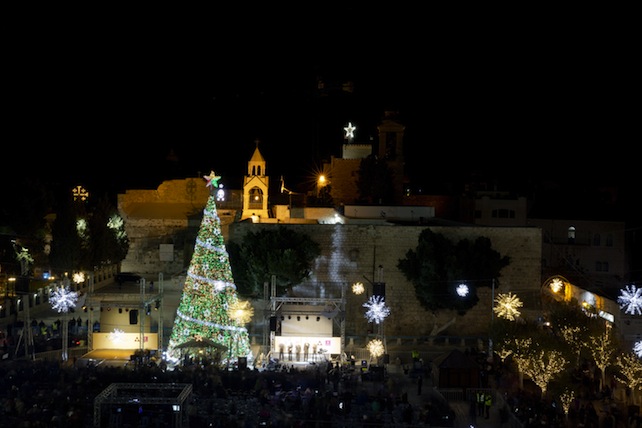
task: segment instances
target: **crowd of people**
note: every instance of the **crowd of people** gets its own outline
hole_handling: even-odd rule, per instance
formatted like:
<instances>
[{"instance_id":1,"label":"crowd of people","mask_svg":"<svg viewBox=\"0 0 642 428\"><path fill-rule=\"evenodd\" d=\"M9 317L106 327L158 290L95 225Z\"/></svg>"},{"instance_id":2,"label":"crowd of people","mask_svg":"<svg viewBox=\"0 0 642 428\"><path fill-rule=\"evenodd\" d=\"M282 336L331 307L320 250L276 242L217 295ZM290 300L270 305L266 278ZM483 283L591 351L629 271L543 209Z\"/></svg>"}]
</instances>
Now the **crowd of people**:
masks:
<instances>
[{"instance_id":1,"label":"crowd of people","mask_svg":"<svg viewBox=\"0 0 642 428\"><path fill-rule=\"evenodd\" d=\"M428 425L430 407L414 408L407 399L407 393L390 378L382 382L364 382L355 367L326 362L300 367L281 365L275 370L229 370L213 365L194 365L167 370L154 364L130 366L111 366L83 365L56 361L19 359L0 363L0 418L9 426L20 428L61 427L69 428L93 426L94 399L113 382L144 383L188 383L193 385L193 392L188 404L189 427L265 427L335 426L337 421L349 422L358 427ZM169 414L133 412L122 422L122 426L172 426Z\"/></svg>"}]
</instances>

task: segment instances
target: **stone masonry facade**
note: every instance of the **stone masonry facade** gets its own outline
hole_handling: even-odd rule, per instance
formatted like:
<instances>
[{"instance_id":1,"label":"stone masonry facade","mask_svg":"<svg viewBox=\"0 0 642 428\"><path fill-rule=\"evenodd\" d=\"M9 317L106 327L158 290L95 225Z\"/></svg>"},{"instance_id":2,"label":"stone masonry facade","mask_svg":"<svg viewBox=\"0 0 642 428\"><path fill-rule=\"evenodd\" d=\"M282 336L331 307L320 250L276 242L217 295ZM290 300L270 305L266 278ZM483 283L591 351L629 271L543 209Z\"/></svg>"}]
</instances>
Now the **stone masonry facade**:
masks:
<instances>
[{"instance_id":1,"label":"stone masonry facade","mask_svg":"<svg viewBox=\"0 0 642 428\"><path fill-rule=\"evenodd\" d=\"M353 295L350 291L351 283L358 281L366 283L364 277L374 279L383 271L382 282L386 283L386 303L392 310L385 322L385 333L394 336L429 336L435 325L442 326L456 316L456 321L441 334L459 336L476 335L487 331L492 311L492 289L483 287L478 290L479 303L463 316L450 311L444 311L434 314L422 308L414 294L414 287L397 268L398 261L406 256L407 251L416 249L418 236L427 226L335 225L272 225L245 223L234 223L230 229L230 239L240 241L245 233L265 227L287 227L308 235L322 246L322 255L318 258L311 279L311 283L340 283L346 285L346 335L367 334L368 323L364 316L365 310L362 306L366 297ZM540 308L541 266L541 231L537 228L512 227L504 228L465 226L429 226L436 233L440 233L456 242L462 239L473 240L480 236L489 237L493 249L510 258L510 265L503 269L496 285L495 294L513 292L524 302L523 313L535 312Z\"/></svg>"}]
</instances>

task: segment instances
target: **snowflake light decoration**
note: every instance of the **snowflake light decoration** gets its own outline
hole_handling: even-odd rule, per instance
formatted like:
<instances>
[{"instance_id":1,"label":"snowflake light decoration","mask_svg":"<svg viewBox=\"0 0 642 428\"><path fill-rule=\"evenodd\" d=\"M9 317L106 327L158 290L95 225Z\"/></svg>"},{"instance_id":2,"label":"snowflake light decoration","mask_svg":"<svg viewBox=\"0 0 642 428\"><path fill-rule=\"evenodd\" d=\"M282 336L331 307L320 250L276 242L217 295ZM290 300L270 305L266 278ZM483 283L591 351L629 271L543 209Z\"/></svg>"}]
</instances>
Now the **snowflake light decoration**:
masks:
<instances>
[{"instance_id":1,"label":"snowflake light decoration","mask_svg":"<svg viewBox=\"0 0 642 428\"><path fill-rule=\"evenodd\" d=\"M72 278L74 283L79 284L85 281L86 279L84 272L77 272L73 274Z\"/></svg>"},{"instance_id":2,"label":"snowflake light decoration","mask_svg":"<svg viewBox=\"0 0 642 428\"><path fill-rule=\"evenodd\" d=\"M363 283L361 282L355 282L352 286L352 290L354 294L359 295L363 294L365 292L365 288Z\"/></svg>"},{"instance_id":3,"label":"snowflake light decoration","mask_svg":"<svg viewBox=\"0 0 642 428\"><path fill-rule=\"evenodd\" d=\"M372 357L377 358L383 355L384 353L384 349L383 342L378 339L374 339L367 343L367 348L370 353Z\"/></svg>"},{"instance_id":4,"label":"snowflake light decoration","mask_svg":"<svg viewBox=\"0 0 642 428\"><path fill-rule=\"evenodd\" d=\"M636 355L641 358L642 358L642 340L637 342L636 342L633 347L633 350Z\"/></svg>"},{"instance_id":5,"label":"snowflake light decoration","mask_svg":"<svg viewBox=\"0 0 642 428\"><path fill-rule=\"evenodd\" d=\"M367 318L369 322L376 322L374 323L379 324L390 314L390 310L385 304L384 298L381 296L371 296L366 303L362 305L368 309L365 314L365 318Z\"/></svg>"},{"instance_id":6,"label":"snowflake light decoration","mask_svg":"<svg viewBox=\"0 0 642 428\"><path fill-rule=\"evenodd\" d=\"M68 313L70 309L75 308L78 298L78 293L69 289L69 288L64 286L60 286L55 289L52 293L50 297L52 308L60 312Z\"/></svg>"},{"instance_id":7,"label":"snowflake light decoration","mask_svg":"<svg viewBox=\"0 0 642 428\"><path fill-rule=\"evenodd\" d=\"M500 293L496 299L495 298L496 306L492 309L497 315L498 317L507 319L513 321L521 315L521 314L518 308L523 306L523 304L519 298L515 295L509 292L508 294Z\"/></svg>"},{"instance_id":8,"label":"snowflake light decoration","mask_svg":"<svg viewBox=\"0 0 642 428\"><path fill-rule=\"evenodd\" d=\"M462 283L457 286L456 291L458 295L458 296L463 297L467 296L469 292L469 288L466 284Z\"/></svg>"},{"instance_id":9,"label":"snowflake light decoration","mask_svg":"<svg viewBox=\"0 0 642 428\"><path fill-rule=\"evenodd\" d=\"M562 281L558 278L556 278L552 280L549 285L551 289L554 293L558 293L559 292L563 289L564 285Z\"/></svg>"},{"instance_id":10,"label":"snowflake light decoration","mask_svg":"<svg viewBox=\"0 0 642 428\"><path fill-rule=\"evenodd\" d=\"M638 288L634 285L628 285L623 289L621 290L621 294L618 298L617 301L621 309L625 309L626 314L638 315L642 315L642 288Z\"/></svg>"}]
</instances>

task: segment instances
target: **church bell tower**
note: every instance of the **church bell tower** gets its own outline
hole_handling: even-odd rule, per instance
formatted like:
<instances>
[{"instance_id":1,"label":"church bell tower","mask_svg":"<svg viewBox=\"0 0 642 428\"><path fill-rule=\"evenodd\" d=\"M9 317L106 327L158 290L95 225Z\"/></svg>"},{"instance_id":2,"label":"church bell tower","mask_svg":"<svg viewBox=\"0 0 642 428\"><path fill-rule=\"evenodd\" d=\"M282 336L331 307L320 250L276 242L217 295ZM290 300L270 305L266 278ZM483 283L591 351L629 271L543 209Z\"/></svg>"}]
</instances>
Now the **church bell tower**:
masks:
<instances>
[{"instance_id":1,"label":"church bell tower","mask_svg":"<svg viewBox=\"0 0 642 428\"><path fill-rule=\"evenodd\" d=\"M243 207L241 221L250 218L255 222L260 222L260 218L268 218L268 198L269 178L266 174L266 162L258 148L259 141L255 140L256 147L252 156L248 164L247 174L244 179L243 194Z\"/></svg>"}]
</instances>

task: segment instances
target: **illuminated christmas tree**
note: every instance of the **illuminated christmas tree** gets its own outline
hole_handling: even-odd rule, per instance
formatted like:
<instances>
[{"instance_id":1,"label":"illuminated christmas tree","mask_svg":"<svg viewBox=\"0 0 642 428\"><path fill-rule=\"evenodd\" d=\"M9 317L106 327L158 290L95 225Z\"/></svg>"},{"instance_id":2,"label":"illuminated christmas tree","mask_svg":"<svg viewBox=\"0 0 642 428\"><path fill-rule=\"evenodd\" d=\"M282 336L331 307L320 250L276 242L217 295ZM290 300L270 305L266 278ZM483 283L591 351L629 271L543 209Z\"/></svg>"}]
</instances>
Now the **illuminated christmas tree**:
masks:
<instances>
[{"instance_id":1,"label":"illuminated christmas tree","mask_svg":"<svg viewBox=\"0 0 642 428\"><path fill-rule=\"evenodd\" d=\"M168 346L167 354L168 360L177 360L181 355L181 350L178 346L192 340L208 339L227 348L223 356L233 362L239 357L246 357L248 361L252 360L247 329L242 325L248 321L240 317L230 316L230 309L239 307L239 302L229 261L229 257L221 231L220 219L217 213L215 192L219 178L212 170L209 176L204 176L210 191L200 228L196 240L194 251L186 278Z\"/></svg>"}]
</instances>

